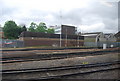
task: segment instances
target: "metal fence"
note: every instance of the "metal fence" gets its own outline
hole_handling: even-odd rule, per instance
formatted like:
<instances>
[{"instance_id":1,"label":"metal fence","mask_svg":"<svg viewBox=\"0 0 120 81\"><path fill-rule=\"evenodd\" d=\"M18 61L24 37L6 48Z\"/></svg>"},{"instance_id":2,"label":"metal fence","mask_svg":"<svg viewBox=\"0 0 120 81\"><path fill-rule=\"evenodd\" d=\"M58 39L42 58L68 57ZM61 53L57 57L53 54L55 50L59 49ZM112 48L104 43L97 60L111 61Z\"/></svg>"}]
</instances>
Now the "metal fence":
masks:
<instances>
[{"instance_id":1,"label":"metal fence","mask_svg":"<svg viewBox=\"0 0 120 81\"><path fill-rule=\"evenodd\" d=\"M96 42L98 43L94 42L84 42L84 46L89 47L103 47L103 44L106 44L107 47L120 47L120 42Z\"/></svg>"},{"instance_id":2,"label":"metal fence","mask_svg":"<svg viewBox=\"0 0 120 81\"><path fill-rule=\"evenodd\" d=\"M5 48L15 48L24 47L24 42L19 40L2 40L1 38L0 43L0 47Z\"/></svg>"},{"instance_id":3,"label":"metal fence","mask_svg":"<svg viewBox=\"0 0 120 81\"><path fill-rule=\"evenodd\" d=\"M17 48L24 47L24 41L16 40L7 40L3 39L5 40L0 39L0 48ZM103 44L106 44L107 47L120 47L120 42L97 42L99 43L93 42L84 42L84 46L87 47L103 47Z\"/></svg>"}]
</instances>

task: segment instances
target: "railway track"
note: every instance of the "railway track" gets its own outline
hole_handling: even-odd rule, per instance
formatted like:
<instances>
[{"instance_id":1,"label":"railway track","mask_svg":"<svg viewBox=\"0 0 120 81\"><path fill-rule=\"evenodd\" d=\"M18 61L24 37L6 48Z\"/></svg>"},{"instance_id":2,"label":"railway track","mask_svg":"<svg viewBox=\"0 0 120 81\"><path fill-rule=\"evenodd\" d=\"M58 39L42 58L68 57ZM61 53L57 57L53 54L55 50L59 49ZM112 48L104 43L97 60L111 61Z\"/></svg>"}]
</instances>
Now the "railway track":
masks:
<instances>
[{"instance_id":1,"label":"railway track","mask_svg":"<svg viewBox=\"0 0 120 81\"><path fill-rule=\"evenodd\" d=\"M3 65L5 63L12 63L19 62L34 61L46 60L61 59L75 57L89 56L98 55L106 54L111 53L118 53L118 50L110 50L108 51L97 51L83 52L78 52L64 53L60 53L46 54L33 54L29 56L23 56L9 57L2 57L2 61Z\"/></svg>"},{"instance_id":2,"label":"railway track","mask_svg":"<svg viewBox=\"0 0 120 81\"><path fill-rule=\"evenodd\" d=\"M25 51L38 50L59 50L72 49L94 49L98 47L81 47L83 48L77 47L65 47L59 48L55 48L51 47L53 48L27 48L23 49L25 48L21 49L9 49L11 50L7 49L9 50L5 49L0 50L1 51Z\"/></svg>"},{"instance_id":3,"label":"railway track","mask_svg":"<svg viewBox=\"0 0 120 81\"><path fill-rule=\"evenodd\" d=\"M92 73L103 72L107 71L116 70L120 69L119 65L120 63L120 61L116 61L112 62L106 62L102 63L90 64L84 64L80 65L66 66L58 67L44 68L28 69L12 70L2 70L3 79L49 79L64 78L73 77L77 75L87 75Z\"/></svg>"}]
</instances>

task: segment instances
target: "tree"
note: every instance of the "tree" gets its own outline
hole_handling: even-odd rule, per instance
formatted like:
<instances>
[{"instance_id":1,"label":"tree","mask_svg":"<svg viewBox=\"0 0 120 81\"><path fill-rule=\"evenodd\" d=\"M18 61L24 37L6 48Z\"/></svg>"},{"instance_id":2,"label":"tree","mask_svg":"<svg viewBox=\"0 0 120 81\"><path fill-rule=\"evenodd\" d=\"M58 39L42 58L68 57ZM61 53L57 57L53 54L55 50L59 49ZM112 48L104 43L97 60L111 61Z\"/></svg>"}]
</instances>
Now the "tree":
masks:
<instances>
[{"instance_id":1,"label":"tree","mask_svg":"<svg viewBox=\"0 0 120 81\"><path fill-rule=\"evenodd\" d=\"M14 21L10 20L10 21L5 22L3 29L4 34L6 38L10 39L14 39L18 38L19 34L21 30L20 29Z\"/></svg>"},{"instance_id":2,"label":"tree","mask_svg":"<svg viewBox=\"0 0 120 81\"><path fill-rule=\"evenodd\" d=\"M22 32L27 31L27 29L25 25L20 25L18 26L18 30L19 36Z\"/></svg>"},{"instance_id":3,"label":"tree","mask_svg":"<svg viewBox=\"0 0 120 81\"><path fill-rule=\"evenodd\" d=\"M30 28L29 26L28 31L32 32L36 32L36 30L37 24L33 22L30 24Z\"/></svg>"},{"instance_id":4,"label":"tree","mask_svg":"<svg viewBox=\"0 0 120 81\"><path fill-rule=\"evenodd\" d=\"M33 32L39 32L46 33L50 33L54 34L55 33L54 29L48 28L47 27L45 23L44 22L40 22L38 26L37 24L33 22L30 24L30 28L29 26L28 31Z\"/></svg>"},{"instance_id":5,"label":"tree","mask_svg":"<svg viewBox=\"0 0 120 81\"><path fill-rule=\"evenodd\" d=\"M37 32L41 32L46 33L47 27L45 23L41 22L41 24L40 22L36 29Z\"/></svg>"},{"instance_id":6,"label":"tree","mask_svg":"<svg viewBox=\"0 0 120 81\"><path fill-rule=\"evenodd\" d=\"M55 32L56 31L52 28L48 28L47 30L47 34L48 33L54 34Z\"/></svg>"},{"instance_id":7,"label":"tree","mask_svg":"<svg viewBox=\"0 0 120 81\"><path fill-rule=\"evenodd\" d=\"M28 30L27 29L25 25L21 28L22 33L23 32Z\"/></svg>"},{"instance_id":8,"label":"tree","mask_svg":"<svg viewBox=\"0 0 120 81\"><path fill-rule=\"evenodd\" d=\"M19 35L22 33L22 26L18 26L17 30Z\"/></svg>"}]
</instances>

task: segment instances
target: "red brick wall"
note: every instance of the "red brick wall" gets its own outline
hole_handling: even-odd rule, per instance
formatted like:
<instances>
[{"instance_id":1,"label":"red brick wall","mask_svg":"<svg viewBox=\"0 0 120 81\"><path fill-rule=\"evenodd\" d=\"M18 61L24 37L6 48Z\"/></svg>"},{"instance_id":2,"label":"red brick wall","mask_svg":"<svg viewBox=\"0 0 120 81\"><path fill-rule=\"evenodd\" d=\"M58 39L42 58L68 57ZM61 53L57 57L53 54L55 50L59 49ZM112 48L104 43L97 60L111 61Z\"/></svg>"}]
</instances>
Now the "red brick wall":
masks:
<instances>
[{"instance_id":1,"label":"red brick wall","mask_svg":"<svg viewBox=\"0 0 120 81\"><path fill-rule=\"evenodd\" d=\"M27 47L28 46L51 46L55 45L59 46L60 42L60 39L50 38L35 38L29 37L25 37L23 38L19 38L24 41L24 45ZM66 44L66 40L64 39L63 38L61 42L63 43L61 43L64 48L65 44L68 46L77 46L78 44L78 40L74 40L76 39L72 40L68 39ZM83 46L83 40L79 40L79 46Z\"/></svg>"}]
</instances>

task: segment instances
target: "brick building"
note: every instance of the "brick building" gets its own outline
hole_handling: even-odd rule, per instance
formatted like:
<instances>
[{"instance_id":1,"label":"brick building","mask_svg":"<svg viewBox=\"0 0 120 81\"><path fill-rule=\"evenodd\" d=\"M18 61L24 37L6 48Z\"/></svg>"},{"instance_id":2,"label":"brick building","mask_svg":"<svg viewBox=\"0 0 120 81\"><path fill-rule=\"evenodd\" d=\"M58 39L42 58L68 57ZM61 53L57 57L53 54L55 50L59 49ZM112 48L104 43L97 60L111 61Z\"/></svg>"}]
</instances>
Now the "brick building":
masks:
<instances>
[{"instance_id":1,"label":"brick building","mask_svg":"<svg viewBox=\"0 0 120 81\"><path fill-rule=\"evenodd\" d=\"M27 46L60 46L60 34L51 34L36 32L22 32L19 39L20 40L24 41L24 45ZM83 46L84 41L84 37L82 36L77 37L79 36L77 35L67 35L67 41L66 39L66 35L65 34L61 34L61 45L62 47L67 46L67 47L70 46L68 47L73 46Z\"/></svg>"},{"instance_id":2,"label":"brick building","mask_svg":"<svg viewBox=\"0 0 120 81\"><path fill-rule=\"evenodd\" d=\"M78 29L74 26L64 25L60 25L62 26L54 25L56 26L51 26L49 27L55 29L55 34L64 34L71 35L75 35L77 30L75 29Z\"/></svg>"}]
</instances>

